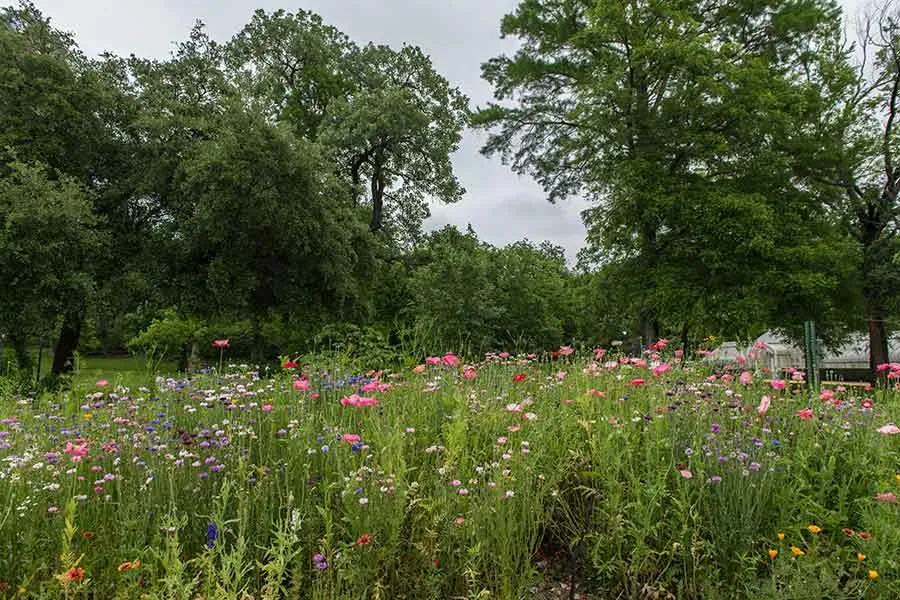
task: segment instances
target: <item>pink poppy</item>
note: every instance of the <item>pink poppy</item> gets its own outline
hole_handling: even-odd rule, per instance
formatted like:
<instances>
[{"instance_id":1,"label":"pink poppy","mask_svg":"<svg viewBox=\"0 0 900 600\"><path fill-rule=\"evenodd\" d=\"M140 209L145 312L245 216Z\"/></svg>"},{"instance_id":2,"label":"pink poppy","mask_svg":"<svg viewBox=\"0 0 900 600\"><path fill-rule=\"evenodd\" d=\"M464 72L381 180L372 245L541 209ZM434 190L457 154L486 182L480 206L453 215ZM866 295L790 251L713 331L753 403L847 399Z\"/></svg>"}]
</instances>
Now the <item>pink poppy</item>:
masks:
<instances>
[{"instance_id":1,"label":"pink poppy","mask_svg":"<svg viewBox=\"0 0 900 600\"><path fill-rule=\"evenodd\" d=\"M300 391L307 391L310 387L310 382L306 379L296 379L292 385L293 389Z\"/></svg>"},{"instance_id":2,"label":"pink poppy","mask_svg":"<svg viewBox=\"0 0 900 600\"><path fill-rule=\"evenodd\" d=\"M214 340L211 345L216 348L223 349L228 348L229 346L229 340L227 339L221 339L219 340Z\"/></svg>"},{"instance_id":3,"label":"pink poppy","mask_svg":"<svg viewBox=\"0 0 900 600\"><path fill-rule=\"evenodd\" d=\"M598 348L593 351L593 352L595 359L595 360L599 361L602 360L605 355L607 351L606 349L602 348Z\"/></svg>"},{"instance_id":4,"label":"pink poppy","mask_svg":"<svg viewBox=\"0 0 900 600\"><path fill-rule=\"evenodd\" d=\"M426 371L427 367L426 365L422 364L416 366L412 369L414 373L420 374Z\"/></svg>"},{"instance_id":5,"label":"pink poppy","mask_svg":"<svg viewBox=\"0 0 900 600\"><path fill-rule=\"evenodd\" d=\"M636 386L640 386L645 384L646 382L644 379L640 378L635 378L630 381L630 385Z\"/></svg>"},{"instance_id":6,"label":"pink poppy","mask_svg":"<svg viewBox=\"0 0 900 600\"><path fill-rule=\"evenodd\" d=\"M441 358L439 357L426 357L425 362L429 365L436 365L441 363Z\"/></svg>"},{"instance_id":7,"label":"pink poppy","mask_svg":"<svg viewBox=\"0 0 900 600\"><path fill-rule=\"evenodd\" d=\"M813 418L814 416L813 410L811 408L807 408L797 412L796 415L802 419L809 420Z\"/></svg>"},{"instance_id":8,"label":"pink poppy","mask_svg":"<svg viewBox=\"0 0 900 600\"><path fill-rule=\"evenodd\" d=\"M460 359L451 352L447 352L442 359L442 361L445 365L453 367L454 366L458 366L460 363Z\"/></svg>"},{"instance_id":9,"label":"pink poppy","mask_svg":"<svg viewBox=\"0 0 900 600\"><path fill-rule=\"evenodd\" d=\"M768 395L764 395L762 398L760 403L757 409L759 415L764 415L768 412L770 405L770 399Z\"/></svg>"},{"instance_id":10,"label":"pink poppy","mask_svg":"<svg viewBox=\"0 0 900 600\"><path fill-rule=\"evenodd\" d=\"M356 434L344 434L342 437L342 441L348 442L351 443L359 442L362 438L358 435Z\"/></svg>"},{"instance_id":11,"label":"pink poppy","mask_svg":"<svg viewBox=\"0 0 900 600\"><path fill-rule=\"evenodd\" d=\"M826 401L832 400L835 396L835 392L832 390L826 388L821 390L819 397L821 400Z\"/></svg>"},{"instance_id":12,"label":"pink poppy","mask_svg":"<svg viewBox=\"0 0 900 600\"><path fill-rule=\"evenodd\" d=\"M876 431L882 434L888 435L892 435L900 433L900 427L892 423L889 424L881 427L876 430Z\"/></svg>"},{"instance_id":13,"label":"pink poppy","mask_svg":"<svg viewBox=\"0 0 900 600\"><path fill-rule=\"evenodd\" d=\"M101 380L96 381L95 385L98 387L105 387L108 385L108 381L104 379L99 379Z\"/></svg>"},{"instance_id":14,"label":"pink poppy","mask_svg":"<svg viewBox=\"0 0 900 600\"><path fill-rule=\"evenodd\" d=\"M684 470L680 470L680 473L683 478L688 479L692 479L693 475L691 471L686 469L682 469Z\"/></svg>"},{"instance_id":15,"label":"pink poppy","mask_svg":"<svg viewBox=\"0 0 900 600\"><path fill-rule=\"evenodd\" d=\"M655 376L659 376L663 374L672 369L671 365L667 363L663 363L654 367L653 367L652 371Z\"/></svg>"},{"instance_id":16,"label":"pink poppy","mask_svg":"<svg viewBox=\"0 0 900 600\"><path fill-rule=\"evenodd\" d=\"M786 385L786 380L774 379L776 380L770 380L770 385L773 389L778 390L783 390Z\"/></svg>"},{"instance_id":17,"label":"pink poppy","mask_svg":"<svg viewBox=\"0 0 900 600\"><path fill-rule=\"evenodd\" d=\"M463 370L463 377L468 380L472 380L476 378L477 374L476 368L471 365L466 365Z\"/></svg>"},{"instance_id":18,"label":"pink poppy","mask_svg":"<svg viewBox=\"0 0 900 600\"><path fill-rule=\"evenodd\" d=\"M264 404L266 405L262 405L261 410L268 412L272 411L273 407L273 406L269 404Z\"/></svg>"},{"instance_id":19,"label":"pink poppy","mask_svg":"<svg viewBox=\"0 0 900 600\"><path fill-rule=\"evenodd\" d=\"M883 502L893 503L897 502L897 497L894 493L890 492L878 494L875 497L876 501Z\"/></svg>"},{"instance_id":20,"label":"pink poppy","mask_svg":"<svg viewBox=\"0 0 900 600\"><path fill-rule=\"evenodd\" d=\"M504 360L509 358L510 357L510 353L505 351L498 353L499 358L504 359Z\"/></svg>"},{"instance_id":21,"label":"pink poppy","mask_svg":"<svg viewBox=\"0 0 900 600\"><path fill-rule=\"evenodd\" d=\"M570 346L561 346L558 352L562 356L566 356L570 355L574 353L574 349Z\"/></svg>"},{"instance_id":22,"label":"pink poppy","mask_svg":"<svg viewBox=\"0 0 900 600\"><path fill-rule=\"evenodd\" d=\"M752 374L748 371L743 371L739 377L739 382L743 385L750 385L752 382Z\"/></svg>"}]
</instances>

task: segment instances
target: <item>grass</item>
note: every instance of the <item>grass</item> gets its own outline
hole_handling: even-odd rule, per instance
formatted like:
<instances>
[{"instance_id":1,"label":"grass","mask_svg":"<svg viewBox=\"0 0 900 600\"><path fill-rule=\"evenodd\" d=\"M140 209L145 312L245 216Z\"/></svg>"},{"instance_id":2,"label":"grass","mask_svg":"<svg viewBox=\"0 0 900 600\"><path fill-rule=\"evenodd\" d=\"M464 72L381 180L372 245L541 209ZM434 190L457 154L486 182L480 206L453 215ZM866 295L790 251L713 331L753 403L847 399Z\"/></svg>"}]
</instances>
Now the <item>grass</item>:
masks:
<instances>
[{"instance_id":1,"label":"grass","mask_svg":"<svg viewBox=\"0 0 900 600\"><path fill-rule=\"evenodd\" d=\"M877 430L900 415L897 389L839 389L833 398L811 396L801 382L774 391L763 372L740 384L738 364L711 373L702 363L652 374L651 366L673 360L664 354L644 360L593 361L591 357L490 359L465 367L451 357L397 373L374 373L351 361L313 356L268 380L236 367L187 381L166 380L154 388L136 361L86 362L72 391L29 402L0 396L0 597L69 598L549 598L574 592L589 598L790 598L900 598L900 531L894 493L900 492L900 438Z\"/></svg>"}]
</instances>

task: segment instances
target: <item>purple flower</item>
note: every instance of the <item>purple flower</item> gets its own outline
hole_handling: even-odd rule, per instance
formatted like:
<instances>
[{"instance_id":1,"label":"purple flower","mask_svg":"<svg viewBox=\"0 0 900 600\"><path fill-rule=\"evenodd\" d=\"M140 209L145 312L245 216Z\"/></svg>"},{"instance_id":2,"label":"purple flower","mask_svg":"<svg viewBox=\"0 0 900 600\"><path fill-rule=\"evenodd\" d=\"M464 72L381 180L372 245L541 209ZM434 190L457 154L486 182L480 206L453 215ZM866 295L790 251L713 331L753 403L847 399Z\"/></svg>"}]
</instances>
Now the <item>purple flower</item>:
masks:
<instances>
[{"instance_id":1,"label":"purple flower","mask_svg":"<svg viewBox=\"0 0 900 600\"><path fill-rule=\"evenodd\" d=\"M761 466L760 464L755 462L751 462L748 467L750 471L754 472L758 472L760 470Z\"/></svg>"},{"instance_id":2,"label":"purple flower","mask_svg":"<svg viewBox=\"0 0 900 600\"><path fill-rule=\"evenodd\" d=\"M718 423L714 423L711 425L711 429L712 433L718 433L720 430L720 426Z\"/></svg>"}]
</instances>

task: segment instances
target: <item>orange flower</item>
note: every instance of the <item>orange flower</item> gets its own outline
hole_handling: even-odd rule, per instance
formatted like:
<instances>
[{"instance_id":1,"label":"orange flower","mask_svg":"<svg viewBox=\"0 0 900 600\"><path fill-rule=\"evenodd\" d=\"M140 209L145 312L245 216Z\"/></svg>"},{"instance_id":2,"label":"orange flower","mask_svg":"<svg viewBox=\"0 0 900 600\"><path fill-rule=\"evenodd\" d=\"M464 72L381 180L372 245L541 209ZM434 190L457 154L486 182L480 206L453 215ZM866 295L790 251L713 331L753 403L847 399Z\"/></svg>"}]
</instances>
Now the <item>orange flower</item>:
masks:
<instances>
[{"instance_id":1,"label":"orange flower","mask_svg":"<svg viewBox=\"0 0 900 600\"><path fill-rule=\"evenodd\" d=\"M852 529L848 528L843 528L842 531L845 535L852 537L856 534L855 533Z\"/></svg>"},{"instance_id":2,"label":"orange flower","mask_svg":"<svg viewBox=\"0 0 900 600\"><path fill-rule=\"evenodd\" d=\"M82 536L84 539L89 540L93 539L96 537L96 533L92 531L84 531L83 533L82 531Z\"/></svg>"},{"instance_id":3,"label":"orange flower","mask_svg":"<svg viewBox=\"0 0 900 600\"><path fill-rule=\"evenodd\" d=\"M877 571L873 570L869 570L867 574L869 579L871 580L875 580L879 575Z\"/></svg>"},{"instance_id":4,"label":"orange flower","mask_svg":"<svg viewBox=\"0 0 900 600\"><path fill-rule=\"evenodd\" d=\"M778 532L777 535L778 539L782 541L785 539L785 534L782 532Z\"/></svg>"},{"instance_id":5,"label":"orange flower","mask_svg":"<svg viewBox=\"0 0 900 600\"><path fill-rule=\"evenodd\" d=\"M807 553L798 547L794 546L791 546L791 550L792 554L796 557L804 556Z\"/></svg>"},{"instance_id":6,"label":"orange flower","mask_svg":"<svg viewBox=\"0 0 900 600\"><path fill-rule=\"evenodd\" d=\"M857 553L857 555L856 555L859 561L863 561L866 559L866 555L862 553Z\"/></svg>"},{"instance_id":7,"label":"orange flower","mask_svg":"<svg viewBox=\"0 0 900 600\"><path fill-rule=\"evenodd\" d=\"M771 559L775 559L778 555L778 550L776 549L771 549L767 551L770 558Z\"/></svg>"},{"instance_id":8,"label":"orange flower","mask_svg":"<svg viewBox=\"0 0 900 600\"><path fill-rule=\"evenodd\" d=\"M131 562L125 562L121 564L117 567L117 571L120 572L127 570L136 569L141 566L141 562L139 559Z\"/></svg>"},{"instance_id":9,"label":"orange flower","mask_svg":"<svg viewBox=\"0 0 900 600\"><path fill-rule=\"evenodd\" d=\"M812 524L807 527L807 528L812 534L817 535L823 530L819 527L813 524Z\"/></svg>"},{"instance_id":10,"label":"orange flower","mask_svg":"<svg viewBox=\"0 0 900 600\"><path fill-rule=\"evenodd\" d=\"M64 574L59 576L61 583L66 584L72 582L79 582L83 580L85 575L84 569L80 567L70 567Z\"/></svg>"}]
</instances>

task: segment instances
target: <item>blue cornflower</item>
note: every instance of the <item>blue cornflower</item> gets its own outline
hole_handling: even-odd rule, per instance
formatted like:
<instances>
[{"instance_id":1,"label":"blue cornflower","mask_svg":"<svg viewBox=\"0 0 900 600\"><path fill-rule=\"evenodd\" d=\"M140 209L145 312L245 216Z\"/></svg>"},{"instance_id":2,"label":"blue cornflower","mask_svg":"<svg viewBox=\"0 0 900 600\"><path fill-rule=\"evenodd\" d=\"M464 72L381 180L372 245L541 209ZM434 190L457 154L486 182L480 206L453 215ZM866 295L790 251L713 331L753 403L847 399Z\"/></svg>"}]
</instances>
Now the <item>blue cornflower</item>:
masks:
<instances>
[{"instance_id":1,"label":"blue cornflower","mask_svg":"<svg viewBox=\"0 0 900 600\"><path fill-rule=\"evenodd\" d=\"M218 529L216 523L209 523L207 529L207 535L206 533L207 540L206 544L208 548L213 548L217 539Z\"/></svg>"}]
</instances>

